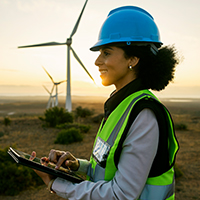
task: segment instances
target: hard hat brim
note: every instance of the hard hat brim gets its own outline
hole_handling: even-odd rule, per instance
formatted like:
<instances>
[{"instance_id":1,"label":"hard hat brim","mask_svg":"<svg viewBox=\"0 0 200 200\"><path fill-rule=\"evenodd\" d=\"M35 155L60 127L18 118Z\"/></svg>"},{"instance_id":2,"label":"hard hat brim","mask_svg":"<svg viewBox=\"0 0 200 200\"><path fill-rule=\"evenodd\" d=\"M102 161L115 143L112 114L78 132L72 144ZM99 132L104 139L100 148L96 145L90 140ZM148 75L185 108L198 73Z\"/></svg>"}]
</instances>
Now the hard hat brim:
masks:
<instances>
[{"instance_id":1,"label":"hard hat brim","mask_svg":"<svg viewBox=\"0 0 200 200\"><path fill-rule=\"evenodd\" d=\"M118 41L116 40L111 42L110 40L107 42L103 41L103 42L100 41L95 44L95 45L90 48L91 51L99 51L102 47L107 45L114 46L117 44L117 46L120 46L121 43L121 46L127 46L131 45L138 46L146 46L153 43L157 48L161 47L163 43L161 42L145 41L144 42L138 41L127 41L129 42L125 41L127 40L123 41L122 40Z\"/></svg>"}]
</instances>

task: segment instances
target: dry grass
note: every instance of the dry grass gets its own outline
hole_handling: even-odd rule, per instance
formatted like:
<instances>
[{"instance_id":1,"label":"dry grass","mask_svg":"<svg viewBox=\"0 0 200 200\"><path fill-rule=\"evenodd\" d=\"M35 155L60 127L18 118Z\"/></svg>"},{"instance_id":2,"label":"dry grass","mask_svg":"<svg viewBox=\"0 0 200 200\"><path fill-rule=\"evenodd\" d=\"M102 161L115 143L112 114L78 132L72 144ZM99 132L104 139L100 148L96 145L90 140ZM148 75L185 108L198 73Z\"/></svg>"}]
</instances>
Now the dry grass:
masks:
<instances>
[{"instance_id":1,"label":"dry grass","mask_svg":"<svg viewBox=\"0 0 200 200\"><path fill-rule=\"evenodd\" d=\"M48 155L50 149L52 148L71 151L76 157L89 159L93 143L98 127L96 124L92 124L92 128L89 133L85 134L84 140L81 142L68 145L53 144L58 130L51 128L42 128L42 122L38 119L38 115L42 115L46 106L46 100L42 99L32 99L32 101L29 99L9 99L9 101L5 99L0 99L0 132L8 131L4 136L0 137L0 148L2 148L15 144L18 149L29 153L34 149L37 153L38 157ZM187 125L188 129L187 131L177 131L177 137L181 147L177 157L177 165L183 173L183 176L176 180L176 200L189 200L200 199L200 164L199 160L200 146L200 101L178 103L165 101L163 101L169 109L176 124L177 123L183 123ZM44 185L39 188L25 191L14 197L6 196L0 196L0 199L5 200L15 200L19 199L28 200L52 200L50 199L58 200L63 198L58 197L49 193ZM103 103L105 99L93 98L95 99L88 98L73 98L73 109L79 106L86 107L90 109L95 109L97 114L103 112ZM15 112L15 114L9 116L12 121L10 127L4 127L2 122L4 117L11 112Z\"/></svg>"}]
</instances>

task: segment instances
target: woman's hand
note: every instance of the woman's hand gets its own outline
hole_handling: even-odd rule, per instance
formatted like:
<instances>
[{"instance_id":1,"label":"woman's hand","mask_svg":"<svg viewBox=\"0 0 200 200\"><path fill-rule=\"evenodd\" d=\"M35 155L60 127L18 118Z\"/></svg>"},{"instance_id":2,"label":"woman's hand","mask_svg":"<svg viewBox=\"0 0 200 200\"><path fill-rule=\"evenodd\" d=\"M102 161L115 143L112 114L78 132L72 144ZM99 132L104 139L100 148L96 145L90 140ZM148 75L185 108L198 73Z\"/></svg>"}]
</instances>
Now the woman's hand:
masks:
<instances>
[{"instance_id":1,"label":"woman's hand","mask_svg":"<svg viewBox=\"0 0 200 200\"><path fill-rule=\"evenodd\" d=\"M43 172L33 169L38 175L38 177L39 175L47 186L48 186L49 183L53 178L54 177L50 175L44 172ZM44 157L41 159L41 164L45 165L46 166L47 166L49 162L48 158ZM30 160L34 160L35 156L36 158L36 153L34 150L31 155Z\"/></svg>"},{"instance_id":2,"label":"woman's hand","mask_svg":"<svg viewBox=\"0 0 200 200\"><path fill-rule=\"evenodd\" d=\"M55 169L59 169L62 166L66 168L69 168L74 171L77 171L79 167L79 162L70 152L66 152L52 149L49 154L49 156L48 160L51 162L55 163L56 165Z\"/></svg>"}]
</instances>

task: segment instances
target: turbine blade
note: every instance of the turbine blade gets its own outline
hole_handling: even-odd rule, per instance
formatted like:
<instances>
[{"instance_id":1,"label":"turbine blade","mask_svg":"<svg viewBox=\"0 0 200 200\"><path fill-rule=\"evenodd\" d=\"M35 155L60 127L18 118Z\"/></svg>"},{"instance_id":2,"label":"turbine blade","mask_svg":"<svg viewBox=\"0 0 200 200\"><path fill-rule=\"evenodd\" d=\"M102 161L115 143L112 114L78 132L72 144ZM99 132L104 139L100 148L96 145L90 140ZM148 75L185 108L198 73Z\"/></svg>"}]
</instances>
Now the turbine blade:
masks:
<instances>
[{"instance_id":1,"label":"turbine blade","mask_svg":"<svg viewBox=\"0 0 200 200\"><path fill-rule=\"evenodd\" d=\"M50 92L43 84L44 89L50 94Z\"/></svg>"},{"instance_id":2,"label":"turbine blade","mask_svg":"<svg viewBox=\"0 0 200 200\"><path fill-rule=\"evenodd\" d=\"M68 80L64 80L59 82L56 84L58 85L62 83L67 81Z\"/></svg>"},{"instance_id":3,"label":"turbine blade","mask_svg":"<svg viewBox=\"0 0 200 200\"><path fill-rule=\"evenodd\" d=\"M52 77L43 66L42 66L45 71L50 78L53 83L54 83L54 81Z\"/></svg>"},{"instance_id":4,"label":"turbine blade","mask_svg":"<svg viewBox=\"0 0 200 200\"><path fill-rule=\"evenodd\" d=\"M71 46L70 45L70 49L71 49L73 54L76 59L86 72L93 81L94 82L95 82L93 78L83 64L75 52Z\"/></svg>"},{"instance_id":5,"label":"turbine blade","mask_svg":"<svg viewBox=\"0 0 200 200\"><path fill-rule=\"evenodd\" d=\"M76 32L81 18L86 5L88 1L89 0L86 0L86 1L83 7L78 19L71 34L70 37L71 38Z\"/></svg>"},{"instance_id":6,"label":"turbine blade","mask_svg":"<svg viewBox=\"0 0 200 200\"><path fill-rule=\"evenodd\" d=\"M47 42L49 43L45 43L30 45L22 46L18 46L18 48L23 48L38 47L51 46L66 45L66 41L65 43L51 42Z\"/></svg>"},{"instance_id":7,"label":"turbine blade","mask_svg":"<svg viewBox=\"0 0 200 200\"><path fill-rule=\"evenodd\" d=\"M55 85L53 83L53 85L50 95L52 95L54 88Z\"/></svg>"}]
</instances>

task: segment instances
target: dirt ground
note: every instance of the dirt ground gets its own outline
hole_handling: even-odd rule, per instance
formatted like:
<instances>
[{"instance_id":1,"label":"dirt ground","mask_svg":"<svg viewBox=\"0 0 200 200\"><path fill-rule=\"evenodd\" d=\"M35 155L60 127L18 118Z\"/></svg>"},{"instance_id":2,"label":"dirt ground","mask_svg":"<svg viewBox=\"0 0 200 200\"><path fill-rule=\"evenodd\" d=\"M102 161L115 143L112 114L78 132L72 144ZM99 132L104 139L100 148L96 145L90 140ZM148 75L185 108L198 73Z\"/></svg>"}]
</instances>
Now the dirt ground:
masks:
<instances>
[{"instance_id":1,"label":"dirt ground","mask_svg":"<svg viewBox=\"0 0 200 200\"><path fill-rule=\"evenodd\" d=\"M0 148L4 148L11 145L15 144L18 149L29 153L33 150L37 151L37 156L39 157L48 155L50 149L55 148L53 149L67 150L71 151L76 157L89 159L94 139L98 128L97 124L89 123L92 127L88 134L84 134L84 140L81 142L68 145L64 145L54 144L55 138L59 130L51 128L42 128L42 122L38 119L38 115L42 116L46 106L46 101L43 99L12 99L0 98L0 132L7 132L0 139ZM182 123L187 125L187 130L181 131L175 131L180 145L180 149L178 154L176 163L183 175L176 180L176 200L189 200L200 199L200 158L199 160L200 153L200 100L196 99L191 101L187 100L179 102L178 100L170 101L163 99L163 103L167 106L171 113L175 123ZM0 196L0 200L52 200L61 200L61 198L49 193L44 185L37 188L33 188L29 190L21 192L19 195L13 196ZM103 112L103 106L104 98L73 98L73 109L79 106L86 107L92 109L94 109L96 114ZM9 116L12 121L10 127L5 127L2 122L5 116Z\"/></svg>"}]
</instances>

